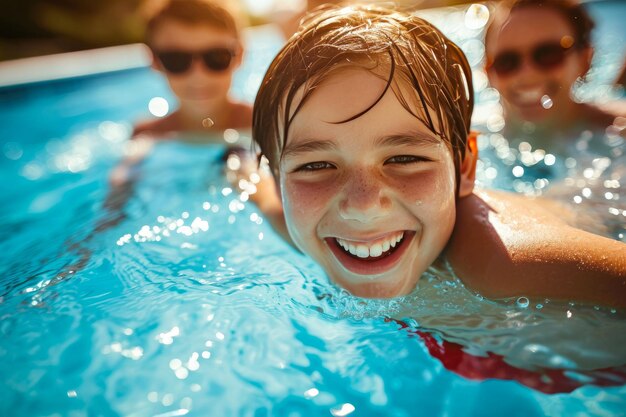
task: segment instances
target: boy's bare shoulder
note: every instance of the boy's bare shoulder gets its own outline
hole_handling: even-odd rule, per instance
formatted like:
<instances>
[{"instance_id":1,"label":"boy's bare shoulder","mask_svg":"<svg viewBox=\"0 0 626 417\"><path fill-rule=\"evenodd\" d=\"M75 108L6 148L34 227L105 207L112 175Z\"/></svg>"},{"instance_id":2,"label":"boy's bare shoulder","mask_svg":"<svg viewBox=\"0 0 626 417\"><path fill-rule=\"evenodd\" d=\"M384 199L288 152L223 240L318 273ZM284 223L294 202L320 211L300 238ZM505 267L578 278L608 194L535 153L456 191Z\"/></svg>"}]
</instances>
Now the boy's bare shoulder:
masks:
<instances>
[{"instance_id":1,"label":"boy's bare shoulder","mask_svg":"<svg viewBox=\"0 0 626 417\"><path fill-rule=\"evenodd\" d=\"M607 127L613 125L618 126L624 137L625 132L624 129L624 118L626 118L626 100L622 99L603 103L594 103L594 105L588 105L588 115L598 126Z\"/></svg>"},{"instance_id":2,"label":"boy's bare shoulder","mask_svg":"<svg viewBox=\"0 0 626 417\"><path fill-rule=\"evenodd\" d=\"M575 228L567 224L564 210L539 200L502 192L480 192L459 200L455 228L447 249L446 254L454 270L465 283L486 296L496 298L520 295L566 299L576 299L615 305L626 305L626 244Z\"/></svg>"},{"instance_id":3,"label":"boy's bare shoulder","mask_svg":"<svg viewBox=\"0 0 626 417\"><path fill-rule=\"evenodd\" d=\"M466 261L459 264L471 274L484 276L492 270L502 270L523 262L530 255L534 248L545 245L545 235L559 231L568 226L564 221L547 210L534 200L503 192L491 191L478 191L467 197L460 199L457 205L457 213L455 227L448 249L448 255L454 259L459 258L477 260L473 263Z\"/></svg>"},{"instance_id":4,"label":"boy's bare shoulder","mask_svg":"<svg viewBox=\"0 0 626 417\"><path fill-rule=\"evenodd\" d=\"M621 99L619 100L614 100L607 102L594 104L595 107L601 111L613 117L626 117L626 99Z\"/></svg>"},{"instance_id":5,"label":"boy's bare shoulder","mask_svg":"<svg viewBox=\"0 0 626 417\"><path fill-rule=\"evenodd\" d=\"M134 138L141 136L145 136L160 137L177 130L178 127L173 113L172 115L163 118L143 120L135 124L131 137Z\"/></svg>"}]
</instances>

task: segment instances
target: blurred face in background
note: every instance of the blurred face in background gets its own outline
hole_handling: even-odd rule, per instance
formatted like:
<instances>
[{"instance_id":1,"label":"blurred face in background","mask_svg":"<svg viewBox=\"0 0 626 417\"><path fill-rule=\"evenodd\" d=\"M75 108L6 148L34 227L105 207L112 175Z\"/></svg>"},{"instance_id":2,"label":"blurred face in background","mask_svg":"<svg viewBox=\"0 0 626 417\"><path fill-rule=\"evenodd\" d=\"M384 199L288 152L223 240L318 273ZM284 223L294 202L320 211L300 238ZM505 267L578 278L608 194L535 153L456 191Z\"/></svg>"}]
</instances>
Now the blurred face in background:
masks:
<instances>
[{"instance_id":1,"label":"blurred face in background","mask_svg":"<svg viewBox=\"0 0 626 417\"><path fill-rule=\"evenodd\" d=\"M233 72L241 62L241 47L237 38L230 32L207 25L186 23L173 19L168 19L158 24L151 37L151 48L154 54L154 61L153 66L164 73L172 90L179 100L182 107L196 108L200 111L211 113L226 101L231 84Z\"/></svg>"},{"instance_id":2,"label":"blurred face in background","mask_svg":"<svg viewBox=\"0 0 626 417\"><path fill-rule=\"evenodd\" d=\"M499 26L491 29L486 40L487 71L490 82L501 94L508 118L539 123L566 119L575 104L570 97L570 90L577 78L584 75L588 69L591 56L591 48L580 48L575 43L575 34L569 22L559 11L548 8L541 9L533 6L514 10L503 23L493 23Z\"/></svg>"}]
</instances>

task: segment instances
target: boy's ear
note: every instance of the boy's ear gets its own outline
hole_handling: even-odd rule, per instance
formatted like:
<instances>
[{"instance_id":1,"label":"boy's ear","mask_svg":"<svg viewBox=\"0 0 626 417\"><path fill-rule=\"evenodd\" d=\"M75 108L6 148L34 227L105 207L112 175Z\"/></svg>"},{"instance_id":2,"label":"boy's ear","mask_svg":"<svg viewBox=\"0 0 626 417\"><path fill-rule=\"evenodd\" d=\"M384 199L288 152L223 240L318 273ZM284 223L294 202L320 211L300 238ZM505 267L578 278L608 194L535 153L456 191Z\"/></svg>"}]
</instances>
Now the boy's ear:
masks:
<instances>
[{"instance_id":1,"label":"boy's ear","mask_svg":"<svg viewBox=\"0 0 626 417\"><path fill-rule=\"evenodd\" d=\"M237 52L234 58L234 62L233 69L238 69L241 64L243 60L243 56L245 52L243 45L240 41L237 46Z\"/></svg>"},{"instance_id":2,"label":"boy's ear","mask_svg":"<svg viewBox=\"0 0 626 417\"><path fill-rule=\"evenodd\" d=\"M474 187L476 166L478 158L477 137L479 132L471 131L468 135L465 156L460 168L459 188L459 192L458 194L459 198L465 197L469 195L473 192Z\"/></svg>"}]
</instances>

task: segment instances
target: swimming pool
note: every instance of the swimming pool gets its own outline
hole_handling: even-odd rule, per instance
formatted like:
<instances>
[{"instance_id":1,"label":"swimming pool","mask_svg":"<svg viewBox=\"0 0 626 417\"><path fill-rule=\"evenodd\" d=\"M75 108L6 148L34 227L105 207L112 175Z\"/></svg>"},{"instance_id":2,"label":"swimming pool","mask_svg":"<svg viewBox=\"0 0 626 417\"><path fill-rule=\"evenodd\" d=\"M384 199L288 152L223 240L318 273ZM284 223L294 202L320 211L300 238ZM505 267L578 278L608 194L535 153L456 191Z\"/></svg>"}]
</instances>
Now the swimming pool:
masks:
<instances>
[{"instance_id":1,"label":"swimming pool","mask_svg":"<svg viewBox=\"0 0 626 417\"><path fill-rule=\"evenodd\" d=\"M320 269L280 240L252 205L230 187L222 173L222 147L162 142L140 168L139 177L130 195L110 195L107 176L124 151L132 120L144 115L151 98L159 96L172 100L162 80L144 67L112 73L11 87L0 91L0 135L3 153L0 171L5 184L0 211L2 281L0 287L0 415L21 416L175 416L184 415L299 416L328 415L450 416L621 415L626 407L626 317L622 311L523 298L489 301L466 289L441 264L428 272L413 295L393 300L365 300L353 297L328 283ZM241 73L236 93L247 99L258 73ZM262 61L263 52L250 51L251 59Z\"/></svg>"}]
</instances>

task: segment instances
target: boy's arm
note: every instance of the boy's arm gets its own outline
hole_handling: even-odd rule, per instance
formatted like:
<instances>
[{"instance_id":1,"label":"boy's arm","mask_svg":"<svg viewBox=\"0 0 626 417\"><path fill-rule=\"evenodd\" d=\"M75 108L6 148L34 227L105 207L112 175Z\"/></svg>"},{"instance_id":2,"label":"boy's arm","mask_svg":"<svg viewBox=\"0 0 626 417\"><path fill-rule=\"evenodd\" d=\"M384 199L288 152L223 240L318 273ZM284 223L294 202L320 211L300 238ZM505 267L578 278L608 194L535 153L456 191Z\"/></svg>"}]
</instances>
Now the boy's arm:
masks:
<instances>
[{"instance_id":1,"label":"boy's arm","mask_svg":"<svg viewBox=\"0 0 626 417\"><path fill-rule=\"evenodd\" d=\"M538 201L500 192L479 192L460 200L458 205L457 220L446 254L455 272L469 287L490 298L521 296L579 301L613 306L626 307L626 245L620 242L589 233L569 226L539 205Z\"/></svg>"},{"instance_id":2,"label":"boy's arm","mask_svg":"<svg viewBox=\"0 0 626 417\"><path fill-rule=\"evenodd\" d=\"M132 172L135 166L141 163L152 149L154 142L144 137L141 137L132 141L127 144L125 154L121 161L114 167L109 175L109 183L113 189L114 188L125 186L126 183L132 180Z\"/></svg>"}]
</instances>

